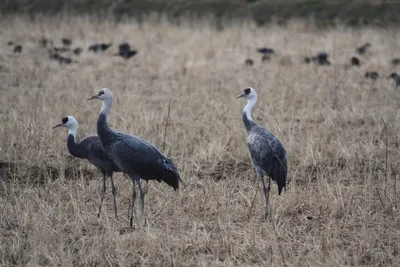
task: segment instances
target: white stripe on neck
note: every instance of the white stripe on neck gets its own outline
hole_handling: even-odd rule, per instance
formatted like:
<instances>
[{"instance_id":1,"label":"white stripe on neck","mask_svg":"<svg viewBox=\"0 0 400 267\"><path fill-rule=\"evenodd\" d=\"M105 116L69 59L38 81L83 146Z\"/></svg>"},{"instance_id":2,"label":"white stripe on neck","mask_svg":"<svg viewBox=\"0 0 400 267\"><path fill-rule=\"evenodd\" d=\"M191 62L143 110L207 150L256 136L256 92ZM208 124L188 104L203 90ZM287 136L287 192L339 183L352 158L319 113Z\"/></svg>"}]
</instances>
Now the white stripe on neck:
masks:
<instances>
[{"instance_id":1,"label":"white stripe on neck","mask_svg":"<svg viewBox=\"0 0 400 267\"><path fill-rule=\"evenodd\" d=\"M112 103L112 100L107 98L102 101L103 103L102 102L101 114L104 114L106 118L108 118L108 114L109 115Z\"/></svg>"},{"instance_id":2,"label":"white stripe on neck","mask_svg":"<svg viewBox=\"0 0 400 267\"><path fill-rule=\"evenodd\" d=\"M255 96L251 97L253 98L248 98L248 102L243 111L248 119L252 121L251 112L251 111L255 104L257 100L257 97Z\"/></svg>"},{"instance_id":3,"label":"white stripe on neck","mask_svg":"<svg viewBox=\"0 0 400 267\"><path fill-rule=\"evenodd\" d=\"M74 124L70 126L69 129L69 134L73 136L75 140L76 138L78 127L78 125L76 124Z\"/></svg>"}]
</instances>

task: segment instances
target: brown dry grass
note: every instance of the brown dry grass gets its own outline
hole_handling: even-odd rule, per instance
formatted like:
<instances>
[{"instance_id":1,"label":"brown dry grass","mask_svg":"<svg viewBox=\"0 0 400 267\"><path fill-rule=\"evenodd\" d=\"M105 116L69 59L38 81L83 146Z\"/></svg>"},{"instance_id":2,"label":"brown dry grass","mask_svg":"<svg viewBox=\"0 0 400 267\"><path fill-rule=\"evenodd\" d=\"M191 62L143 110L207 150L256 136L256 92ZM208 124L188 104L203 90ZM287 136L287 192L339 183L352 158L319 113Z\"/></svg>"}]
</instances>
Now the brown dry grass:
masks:
<instances>
[{"instance_id":1,"label":"brown dry grass","mask_svg":"<svg viewBox=\"0 0 400 267\"><path fill-rule=\"evenodd\" d=\"M398 51L399 38L395 29L349 29L341 26L327 31L317 31L306 23L294 22L285 27L256 28L251 24L235 24L222 31L216 31L206 20L174 26L150 18L142 26L132 22L116 23L85 18L45 18L33 23L21 16L1 19L0 78L1 154L0 177L0 264L4 266L139 266L283 266L279 243L288 266L399 266L400 220L394 183L400 172L398 148L400 117L398 112L400 93L386 78L373 82L362 79L365 70L377 70L384 76L392 71L389 61ZM117 175L119 220L113 218L111 192L107 192L102 218L96 216L101 187L100 176L86 161L71 160L66 149L66 130L50 130L64 115L74 115L80 123L79 137L94 132L100 104L84 101L101 87L112 88L115 99L110 122L114 128L138 135L161 148L168 101L173 98L166 153L174 158L186 184L178 193L164 185L152 181L146 185L146 203L149 225L143 228L139 219L135 230L129 230L126 216L131 184L123 175ZM253 117L276 134L287 148L290 184L286 193L278 197L275 184L272 190L272 207L278 240L274 233L272 223L263 221L264 204L259 182L248 158L245 132L240 113L246 102L234 98L246 86L257 88L259 97ZM85 52L74 65L62 66L48 60L46 51L38 47L37 42L43 35L58 40L66 35L74 39L74 46L86 46L96 41L129 41L140 53L128 62L112 56L113 50L98 56ZM356 46L366 41L374 44L360 71L344 67ZM315 53L323 49L332 55L333 66L322 67L301 64L302 56ZM275 48L279 54L269 63L261 64L255 48L265 45ZM12 48L5 45L9 39L25 45L21 56L12 56ZM386 121L389 140L388 167L385 171L385 134L379 115ZM247 56L256 59L255 67L245 67L243 63Z\"/></svg>"}]
</instances>

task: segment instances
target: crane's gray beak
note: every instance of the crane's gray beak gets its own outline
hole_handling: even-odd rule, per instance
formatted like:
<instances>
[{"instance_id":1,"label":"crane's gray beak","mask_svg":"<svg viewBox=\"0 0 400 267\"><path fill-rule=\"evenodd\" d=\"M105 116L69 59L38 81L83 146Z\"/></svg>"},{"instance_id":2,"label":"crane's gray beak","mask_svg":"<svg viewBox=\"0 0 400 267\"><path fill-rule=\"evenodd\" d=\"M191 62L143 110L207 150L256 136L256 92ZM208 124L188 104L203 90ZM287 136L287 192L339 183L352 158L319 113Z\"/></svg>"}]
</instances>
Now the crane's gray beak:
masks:
<instances>
[{"instance_id":1,"label":"crane's gray beak","mask_svg":"<svg viewBox=\"0 0 400 267\"><path fill-rule=\"evenodd\" d=\"M64 126L64 124L62 123L60 123L56 125L51 128L54 129L58 127Z\"/></svg>"},{"instance_id":2,"label":"crane's gray beak","mask_svg":"<svg viewBox=\"0 0 400 267\"><path fill-rule=\"evenodd\" d=\"M236 99L245 97L246 95L244 92L243 93L237 96L236 95Z\"/></svg>"},{"instance_id":3,"label":"crane's gray beak","mask_svg":"<svg viewBox=\"0 0 400 267\"><path fill-rule=\"evenodd\" d=\"M87 99L88 100L99 99L98 95L93 95L93 96Z\"/></svg>"}]
</instances>

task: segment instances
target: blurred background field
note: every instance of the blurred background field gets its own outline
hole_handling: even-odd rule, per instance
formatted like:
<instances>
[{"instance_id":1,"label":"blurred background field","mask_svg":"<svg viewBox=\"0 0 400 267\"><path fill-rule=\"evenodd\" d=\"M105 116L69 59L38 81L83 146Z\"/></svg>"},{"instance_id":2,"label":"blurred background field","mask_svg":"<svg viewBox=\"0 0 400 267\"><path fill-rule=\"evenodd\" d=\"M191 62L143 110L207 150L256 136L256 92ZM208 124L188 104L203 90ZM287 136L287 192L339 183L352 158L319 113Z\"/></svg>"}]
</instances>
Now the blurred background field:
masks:
<instances>
[{"instance_id":1,"label":"blurred background field","mask_svg":"<svg viewBox=\"0 0 400 267\"><path fill-rule=\"evenodd\" d=\"M295 16L280 24L278 11L273 22L263 25L249 17L233 20L204 13L202 17L183 16L173 21L168 14L151 12L138 20L136 16L73 12L72 4L79 5L79 10L85 10L84 1L71 1L62 8L54 2L38 2L30 6L26 2L10 1L1 3L10 11L0 18L0 217L0 266L327 266L400 266L400 222L398 202L400 107L400 88L389 74L400 71L400 65L392 60L400 57L400 38L396 22L373 18L360 28L335 19L331 27L323 27L312 18L301 19ZM79 121L78 139L94 132L100 104L85 101L102 87L109 87L115 96L109 124L115 129L141 136L173 158L186 184L177 192L158 182L145 183L148 226L143 226L141 216L136 217L136 229L128 229L127 213L131 182L121 174L115 175L119 220L114 219L112 199L109 188L101 217L96 216L101 190L101 175L86 161L72 158L66 149L67 129L50 129L66 115L74 115ZM261 186L248 156L245 131L241 115L245 102L234 98L248 86L256 88L259 99L253 111L254 120L277 135L288 151L288 190L278 197L275 184L271 191L272 222L263 221L264 201ZM125 42L137 53L129 57L120 56L118 45ZM306 64L304 57L313 57L322 52L327 53L330 64L322 64L318 57ZM257 50L267 46L276 52L265 61ZM106 50L95 52L89 48L98 43L111 44ZM241 5L247 10L272 1L260 1ZM38 7L50 3L55 5L60 13L50 14L52 9ZM361 55L356 49L367 42L372 45ZM181 5L170 2L170 9L198 3L188 1ZM370 1L368 5L386 6L391 3ZM349 5L367 5L364 1L347 1ZM360 65L352 65L351 57L359 58ZM316 4L331 5L331 2L312 1ZM168 120L165 150L164 131ZM116 1L113 5L122 7L123 1ZM171 111L168 119L168 104L171 99ZM378 73L375 79L365 73ZM305 4L304 0L287 4Z\"/></svg>"}]
</instances>

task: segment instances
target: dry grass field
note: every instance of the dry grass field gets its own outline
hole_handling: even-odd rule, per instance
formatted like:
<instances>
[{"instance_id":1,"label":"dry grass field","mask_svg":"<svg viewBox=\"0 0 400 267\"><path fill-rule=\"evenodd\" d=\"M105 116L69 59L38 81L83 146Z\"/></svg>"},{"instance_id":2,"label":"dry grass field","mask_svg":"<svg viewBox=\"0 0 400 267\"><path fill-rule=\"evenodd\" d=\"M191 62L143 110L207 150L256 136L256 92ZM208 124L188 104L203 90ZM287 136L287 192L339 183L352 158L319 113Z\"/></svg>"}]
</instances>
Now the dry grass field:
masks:
<instances>
[{"instance_id":1,"label":"dry grass field","mask_svg":"<svg viewBox=\"0 0 400 267\"><path fill-rule=\"evenodd\" d=\"M33 22L25 17L1 17L0 26L0 266L329 266L400 266L400 221L396 181L399 177L400 90L387 77L394 69L389 60L400 54L398 29L350 29L339 25L333 29L318 30L306 22L294 21L285 26L256 27L250 23L232 23L223 30L216 30L210 21L182 22L179 27L150 17L145 23L101 21L82 17L41 18ZM142 137L174 158L186 186L175 192L165 184L154 182L145 183L148 225L144 225L136 204L135 229L129 229L127 215L131 183L123 174L115 174L119 220L114 218L111 190L109 185L101 217L96 217L101 190L101 175L88 161L71 158L66 148L67 129L50 129L66 115L75 116L80 124L78 139L95 132L95 123L101 106L99 102L85 101L102 87L109 87L115 96L109 123L113 128ZM264 221L264 199L259 181L249 159L241 113L246 101L234 97L248 86L255 87L259 97L252 117L280 138L288 153L288 190L279 197L274 183L271 192L272 221ZM47 50L39 47L37 42L43 37L52 38L57 45L62 37L71 37L74 45L86 48L76 63L64 66L49 60ZM349 68L348 63L356 47L367 41L372 44L370 53L361 58L361 68ZM303 58L324 50L331 55L332 66L319 66L302 63ZM125 60L112 55L123 40L139 51L135 57ZM90 43L112 41L114 46L103 54L96 54L86 51ZM273 47L277 52L270 62L262 62L256 48L263 46ZM364 79L364 71L377 70L381 77L376 81ZM13 47L6 44L11 40L24 46L21 55L12 54ZM164 150L163 142L170 98L172 100ZM245 58L254 58L255 66L244 66ZM382 119L386 122L387 140Z\"/></svg>"}]
</instances>

